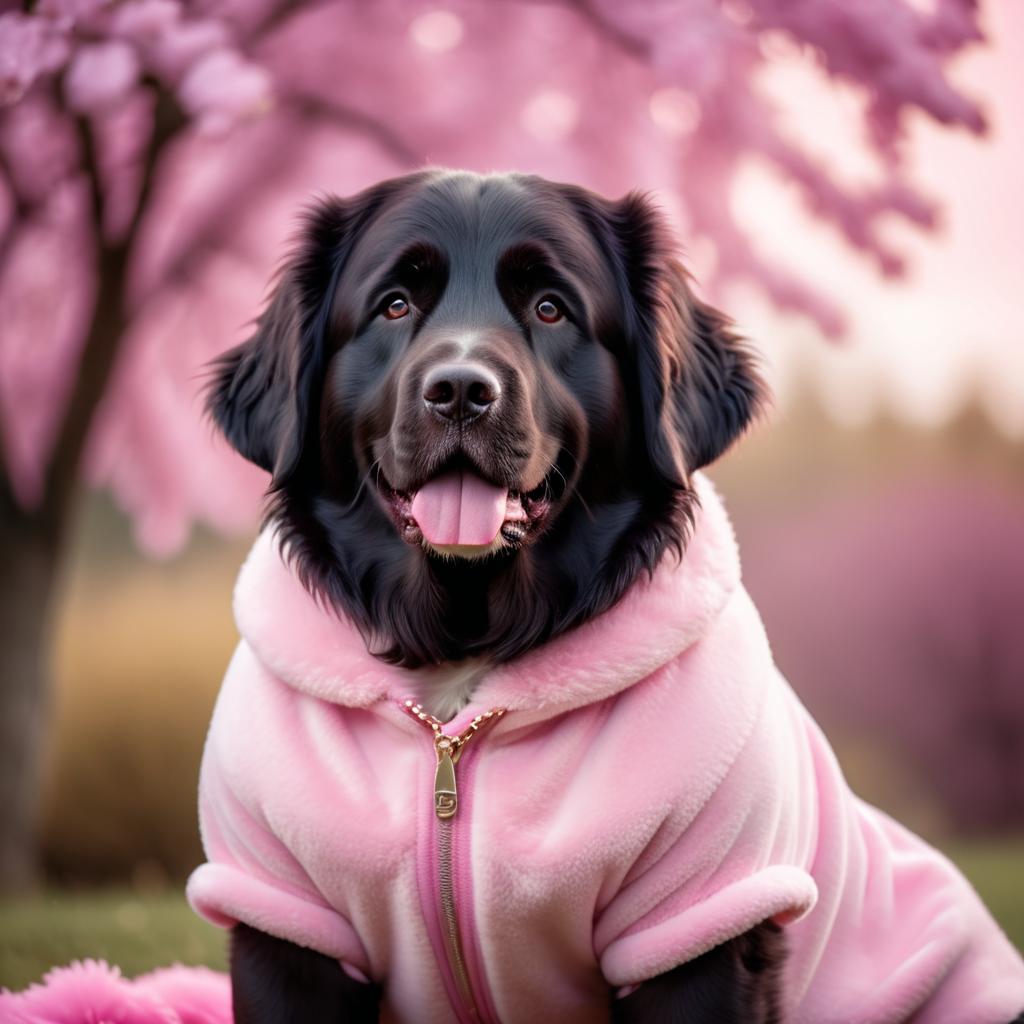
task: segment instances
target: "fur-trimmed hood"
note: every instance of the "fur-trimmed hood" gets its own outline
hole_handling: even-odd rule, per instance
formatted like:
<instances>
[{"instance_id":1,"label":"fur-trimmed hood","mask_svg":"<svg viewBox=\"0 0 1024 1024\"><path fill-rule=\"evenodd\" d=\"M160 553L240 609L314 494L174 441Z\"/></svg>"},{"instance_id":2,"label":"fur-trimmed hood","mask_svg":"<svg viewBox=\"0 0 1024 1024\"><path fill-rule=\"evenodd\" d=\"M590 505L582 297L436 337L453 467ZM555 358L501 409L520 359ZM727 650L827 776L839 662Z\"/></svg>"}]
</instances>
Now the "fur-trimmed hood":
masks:
<instances>
[{"instance_id":1,"label":"fur-trimmed hood","mask_svg":"<svg viewBox=\"0 0 1024 1024\"><path fill-rule=\"evenodd\" d=\"M474 698L474 704L556 713L613 696L675 658L705 633L740 582L740 562L731 524L713 485L699 472L692 479L698 500L691 540L681 561L668 554L651 577L639 579L615 606L585 624L508 663L490 669ZM235 617L241 634L259 657L279 678L311 696L352 707L365 707L384 698L397 699L416 692L415 671L390 665L370 655L356 626L308 594L291 567L274 531L262 532L240 573L234 596Z\"/></svg>"},{"instance_id":2,"label":"fur-trimmed hood","mask_svg":"<svg viewBox=\"0 0 1024 1024\"><path fill-rule=\"evenodd\" d=\"M1003 1024L1024 1008L1024 964L962 876L942 855L852 794L826 741L775 666L758 614L739 580L739 563L728 519L709 482L696 478L700 507L684 559L665 562L602 616L487 674L468 707L444 724L403 701L415 676L370 657L357 630L316 604L280 557L273 535L262 535L240 578L235 607L243 636L222 687L205 749L200 789L200 819L207 860L189 879L188 899L208 919L227 927L239 922L330 956L384 985L384 1021L589 1024L607 1019L610 987L642 983L769 919L785 926L784 1020L798 1024Z\"/></svg>"}]
</instances>

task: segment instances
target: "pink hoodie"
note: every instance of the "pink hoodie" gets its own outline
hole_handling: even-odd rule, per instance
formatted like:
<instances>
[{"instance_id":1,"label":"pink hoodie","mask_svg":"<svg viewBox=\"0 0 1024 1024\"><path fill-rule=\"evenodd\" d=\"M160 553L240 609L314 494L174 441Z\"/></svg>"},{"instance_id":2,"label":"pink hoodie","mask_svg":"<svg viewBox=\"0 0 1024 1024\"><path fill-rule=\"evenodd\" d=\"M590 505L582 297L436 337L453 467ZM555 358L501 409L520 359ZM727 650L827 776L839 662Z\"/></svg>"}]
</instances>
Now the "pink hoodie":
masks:
<instances>
[{"instance_id":1,"label":"pink hoodie","mask_svg":"<svg viewBox=\"0 0 1024 1024\"><path fill-rule=\"evenodd\" d=\"M384 1021L591 1022L607 1019L608 988L648 980L769 918L787 924L786 1021L846 1024L913 1021L917 1024L1005 1024L1024 1008L1024 963L949 860L850 792L827 742L774 665L758 614L741 584L736 546L726 514L708 481L696 476L702 510L683 563L668 559L603 616L486 675L469 707L442 726L406 706L411 674L370 657L356 629L313 601L280 557L272 534L261 535L242 571L234 599L241 640L215 709L202 767L200 809L207 861L190 878L188 896L199 913L224 926L240 921L336 958L384 984Z\"/></svg>"}]
</instances>

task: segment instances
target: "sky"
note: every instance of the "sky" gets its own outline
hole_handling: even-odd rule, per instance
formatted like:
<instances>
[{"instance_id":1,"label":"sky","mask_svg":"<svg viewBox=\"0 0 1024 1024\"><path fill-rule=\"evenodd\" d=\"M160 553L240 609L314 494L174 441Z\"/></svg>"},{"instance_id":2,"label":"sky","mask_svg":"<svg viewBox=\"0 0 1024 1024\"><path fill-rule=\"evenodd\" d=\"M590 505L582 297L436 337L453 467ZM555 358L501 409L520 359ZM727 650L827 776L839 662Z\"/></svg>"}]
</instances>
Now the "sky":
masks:
<instances>
[{"instance_id":1,"label":"sky","mask_svg":"<svg viewBox=\"0 0 1024 1024\"><path fill-rule=\"evenodd\" d=\"M778 403L784 409L798 379L811 377L833 417L853 427L884 410L913 425L938 426L950 420L974 394L980 398L994 425L1010 437L1024 439L1024 170L1024 7L1009 0L994 0L983 7L988 44L968 50L952 67L953 80L981 101L991 122L988 136L981 139L959 130L951 132L921 117L910 122L908 161L915 181L945 208L939 230L931 235L894 223L889 236L907 256L910 270L906 279L886 283L871 266L841 246L833 229L815 222L800 209L798 200L767 171L753 166L744 173L733 196L737 212L762 250L826 288L848 314L850 331L842 343L829 343L804 317L779 315L751 290L738 287L726 292L726 307L766 356ZM775 63L763 86L789 113L789 128L833 165L838 174L859 176L870 172L854 134L850 114L858 99L850 92L823 86L823 81L796 56Z\"/></svg>"}]
</instances>

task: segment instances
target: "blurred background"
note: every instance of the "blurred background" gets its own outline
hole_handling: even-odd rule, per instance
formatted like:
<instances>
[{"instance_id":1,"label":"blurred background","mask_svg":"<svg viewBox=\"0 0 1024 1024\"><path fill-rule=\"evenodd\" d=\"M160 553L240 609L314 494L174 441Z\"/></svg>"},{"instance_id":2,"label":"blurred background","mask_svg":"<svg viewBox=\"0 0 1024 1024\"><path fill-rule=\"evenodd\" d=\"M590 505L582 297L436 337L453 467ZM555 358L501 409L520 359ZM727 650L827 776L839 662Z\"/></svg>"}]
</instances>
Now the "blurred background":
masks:
<instances>
[{"instance_id":1,"label":"blurred background","mask_svg":"<svg viewBox=\"0 0 1024 1024\"><path fill-rule=\"evenodd\" d=\"M614 194L650 189L672 220L701 291L732 314L760 351L776 397L770 415L711 471L735 519L747 580L784 672L830 736L853 787L958 859L1018 946L1024 946L1024 338L1020 324L1024 159L1024 8L1007 0L915 0L908 2L728 0L416 2L53 1L0 10L0 408L0 816L0 985L20 987L70 957L107 956L130 973L173 960L223 964L222 936L190 915L181 882L201 858L194 807L198 764L211 706L236 638L229 607L234 576L257 529L264 478L214 439L198 397L205 362L244 337L305 200L324 192L346 193L423 163L540 173Z\"/></svg>"}]
</instances>

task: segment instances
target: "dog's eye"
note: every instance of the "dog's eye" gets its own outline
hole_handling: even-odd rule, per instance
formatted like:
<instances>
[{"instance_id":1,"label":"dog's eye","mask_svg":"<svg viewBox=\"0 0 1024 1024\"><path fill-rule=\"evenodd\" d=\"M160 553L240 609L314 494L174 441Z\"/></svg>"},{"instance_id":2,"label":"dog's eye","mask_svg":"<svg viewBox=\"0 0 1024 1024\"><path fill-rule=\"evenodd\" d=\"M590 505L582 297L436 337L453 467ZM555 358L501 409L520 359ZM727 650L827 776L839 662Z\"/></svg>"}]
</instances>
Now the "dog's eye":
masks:
<instances>
[{"instance_id":1,"label":"dog's eye","mask_svg":"<svg viewBox=\"0 0 1024 1024\"><path fill-rule=\"evenodd\" d=\"M543 322L552 323L559 321L563 318L564 314L561 308L550 296L541 300L536 307L536 312L538 316Z\"/></svg>"},{"instance_id":2,"label":"dog's eye","mask_svg":"<svg viewBox=\"0 0 1024 1024\"><path fill-rule=\"evenodd\" d=\"M410 309L408 302L400 296L392 296L386 303L383 310L383 315L390 320L396 320L405 316L409 313Z\"/></svg>"}]
</instances>

